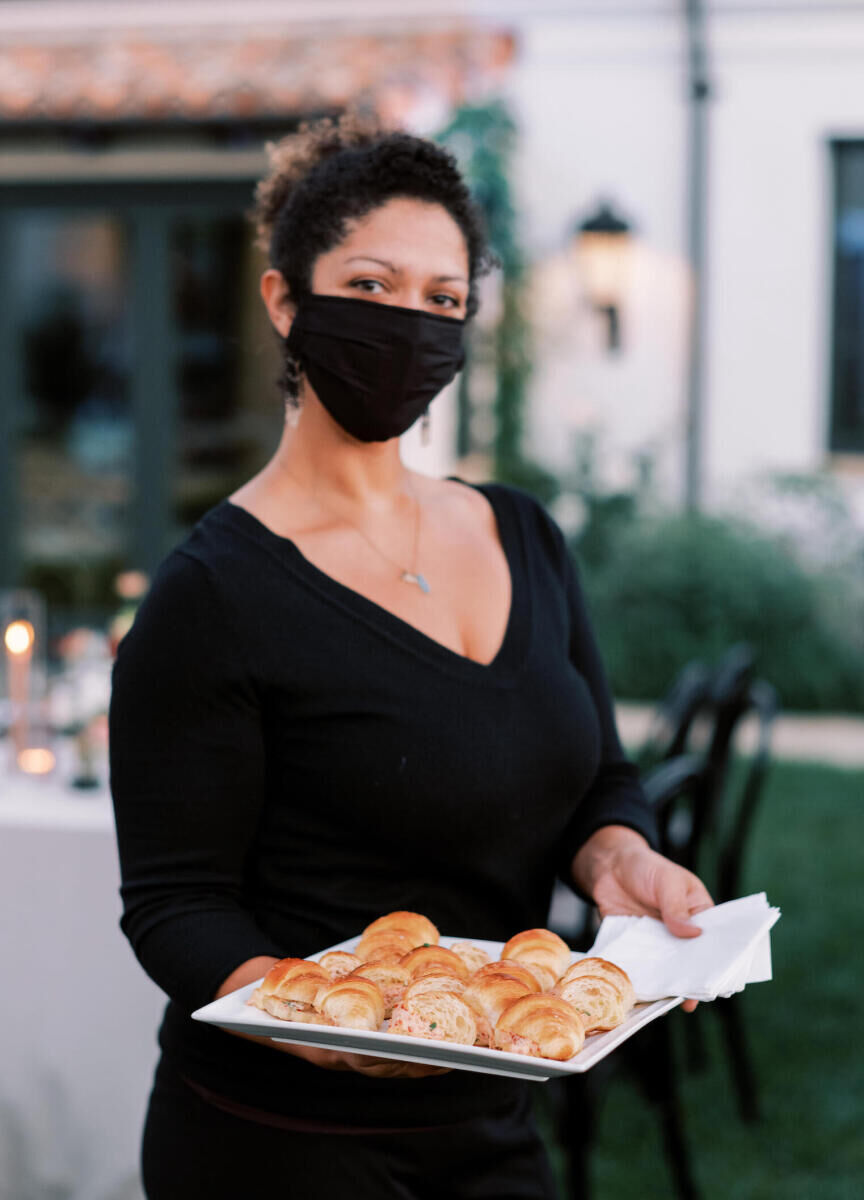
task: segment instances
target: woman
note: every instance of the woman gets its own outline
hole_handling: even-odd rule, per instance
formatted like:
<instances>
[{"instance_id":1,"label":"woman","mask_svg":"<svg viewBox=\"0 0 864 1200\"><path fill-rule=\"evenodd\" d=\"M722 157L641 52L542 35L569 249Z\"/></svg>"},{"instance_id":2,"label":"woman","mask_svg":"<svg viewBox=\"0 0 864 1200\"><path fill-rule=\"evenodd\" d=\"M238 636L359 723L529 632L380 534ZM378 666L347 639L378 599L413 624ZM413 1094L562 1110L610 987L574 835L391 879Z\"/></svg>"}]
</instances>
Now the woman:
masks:
<instances>
[{"instance_id":1,"label":"woman","mask_svg":"<svg viewBox=\"0 0 864 1200\"><path fill-rule=\"evenodd\" d=\"M607 911L658 914L681 937L698 932L687 918L711 902L700 882L650 849L651 822L634 772L619 748L606 683L561 533L538 504L513 488L425 478L401 465L398 438L461 366L463 327L477 309L476 285L491 263L478 216L450 155L428 142L347 118L305 129L272 149L272 174L258 189L258 226L271 255L261 294L285 350L289 419L275 456L257 476L205 516L187 541L168 557L118 654L111 714L112 776L123 878L124 929L144 967L169 996L143 1147L143 1177L149 1198L232 1197L260 1186L308 1200L348 1187L352 1196L550 1197L554 1193L522 1083L501 1077L435 1069L240 1037L189 1020L193 1009L261 976L279 956L305 956L359 932L373 917L397 908L424 912L446 933L497 940L544 922L556 871Z\"/></svg>"}]
</instances>

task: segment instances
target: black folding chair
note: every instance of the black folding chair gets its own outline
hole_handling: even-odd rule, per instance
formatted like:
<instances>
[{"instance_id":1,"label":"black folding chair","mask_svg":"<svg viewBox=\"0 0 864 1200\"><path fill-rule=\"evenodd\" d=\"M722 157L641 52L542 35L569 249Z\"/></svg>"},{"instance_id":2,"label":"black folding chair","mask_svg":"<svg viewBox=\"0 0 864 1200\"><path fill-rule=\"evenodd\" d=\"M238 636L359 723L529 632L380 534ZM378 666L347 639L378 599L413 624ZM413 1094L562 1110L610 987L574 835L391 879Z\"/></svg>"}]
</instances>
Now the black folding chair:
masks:
<instances>
[{"instance_id":1,"label":"black folding chair","mask_svg":"<svg viewBox=\"0 0 864 1200\"><path fill-rule=\"evenodd\" d=\"M573 1200L588 1200L590 1193L589 1162L603 1096L613 1073L624 1068L632 1075L646 1099L660 1110L663 1144L676 1194L683 1200L699 1200L700 1193L695 1180L680 1104L670 1021L668 1017L652 1023L608 1058L583 1075L574 1076L559 1084L546 1085L567 1167L567 1196ZM687 755L659 764L643 780L647 796L657 811L661 822L677 801L702 786L706 768L703 756Z\"/></svg>"},{"instance_id":2,"label":"black folding chair","mask_svg":"<svg viewBox=\"0 0 864 1200\"><path fill-rule=\"evenodd\" d=\"M655 800L662 850L666 855L701 873L718 904L738 897L746 850L771 758L770 749L773 724L778 711L777 691L764 680L752 680L752 663L743 652L728 658L712 692L716 723L700 779L691 755L663 765L657 780L663 797ZM752 1122L760 1116L757 1082L746 1040L746 1024L742 1015L743 997L737 995L714 1002L706 1008L721 1024L740 1118ZM729 770L735 732L749 715L757 720L757 742L755 751L742 768L743 774L733 788ZM688 1064L697 1068L705 1064L704 1043L698 1021L687 1023ZM677 771L690 780L690 786L663 792L663 769L672 781Z\"/></svg>"},{"instance_id":3,"label":"black folding chair","mask_svg":"<svg viewBox=\"0 0 864 1200\"><path fill-rule=\"evenodd\" d=\"M694 721L705 702L712 680L712 672L702 661L694 660L683 667L655 709L646 739L633 757L643 772L654 767L660 762L684 754Z\"/></svg>"},{"instance_id":4,"label":"black folding chair","mask_svg":"<svg viewBox=\"0 0 864 1200\"><path fill-rule=\"evenodd\" d=\"M742 870L759 800L771 759L770 747L772 727L778 712L778 697L774 688L762 679L751 684L748 694L748 710L758 721L757 746L747 764L734 810L729 813L716 861L715 884L715 897L718 903L733 899L739 895ZM746 1039L746 1024L742 1012L744 996L736 995L716 1002L708 1007L720 1022L732 1072L739 1113L744 1121L756 1121L760 1116L757 1081Z\"/></svg>"},{"instance_id":5,"label":"black folding chair","mask_svg":"<svg viewBox=\"0 0 864 1200\"><path fill-rule=\"evenodd\" d=\"M681 670L654 712L648 734L633 758L644 773L653 769L660 763L683 753L695 719L706 703L712 681L712 671L703 663L694 659ZM580 906L577 902L568 905L564 885L557 885L554 910L567 914L564 920L552 921L550 925L574 950L585 950L594 942L599 922L596 911L590 906Z\"/></svg>"},{"instance_id":6,"label":"black folding chair","mask_svg":"<svg viewBox=\"0 0 864 1200\"><path fill-rule=\"evenodd\" d=\"M662 705L677 718L674 722L663 712L646 747L663 757L642 779L646 794L657 815L661 849L669 857L702 875L718 902L737 896L742 864L770 757L771 726L777 711L777 694L767 682L753 679L754 655L748 646L732 646L713 673L694 663L684 669ZM568 1195L586 1200L589 1194L588 1164L600 1101L611 1072L624 1066L632 1072L646 1097L660 1109L665 1152L677 1195L684 1200L698 1200L698 1193L681 1115L672 1036L672 1017L655 1022L590 1072L567 1081L558 1091L558 1125L569 1168ZM746 1043L739 996L707 1006L722 1023L740 1115L748 1121L759 1116L756 1081ZM739 786L729 788L729 770L736 731L749 713L759 721L758 745ZM695 1017L683 1022L691 1066L705 1057Z\"/></svg>"}]
</instances>

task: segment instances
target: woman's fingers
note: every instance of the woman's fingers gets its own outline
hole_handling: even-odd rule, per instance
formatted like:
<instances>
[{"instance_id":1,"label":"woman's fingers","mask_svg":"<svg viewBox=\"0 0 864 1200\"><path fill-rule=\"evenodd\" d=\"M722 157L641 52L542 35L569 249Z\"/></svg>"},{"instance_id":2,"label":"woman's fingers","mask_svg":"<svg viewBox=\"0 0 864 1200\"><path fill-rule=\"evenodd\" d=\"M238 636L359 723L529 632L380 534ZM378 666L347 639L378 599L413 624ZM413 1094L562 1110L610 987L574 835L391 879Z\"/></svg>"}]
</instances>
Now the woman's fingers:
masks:
<instances>
[{"instance_id":1,"label":"woman's fingers","mask_svg":"<svg viewBox=\"0 0 864 1200\"><path fill-rule=\"evenodd\" d=\"M688 938L699 936L701 929L690 920L695 913L711 907L713 903L707 890L698 878L683 867L666 860L657 882L657 901L661 919L668 929L677 937Z\"/></svg>"},{"instance_id":2,"label":"woman's fingers","mask_svg":"<svg viewBox=\"0 0 864 1200\"><path fill-rule=\"evenodd\" d=\"M449 1068L382 1058L347 1053L343 1056L348 1068L369 1076L387 1078L418 1078L447 1073Z\"/></svg>"},{"instance_id":3,"label":"woman's fingers","mask_svg":"<svg viewBox=\"0 0 864 1200\"><path fill-rule=\"evenodd\" d=\"M371 1077L386 1078L418 1078L447 1073L451 1068L432 1066L346 1052L328 1050L292 1044L289 1052L321 1068L336 1071L354 1071Z\"/></svg>"}]
</instances>

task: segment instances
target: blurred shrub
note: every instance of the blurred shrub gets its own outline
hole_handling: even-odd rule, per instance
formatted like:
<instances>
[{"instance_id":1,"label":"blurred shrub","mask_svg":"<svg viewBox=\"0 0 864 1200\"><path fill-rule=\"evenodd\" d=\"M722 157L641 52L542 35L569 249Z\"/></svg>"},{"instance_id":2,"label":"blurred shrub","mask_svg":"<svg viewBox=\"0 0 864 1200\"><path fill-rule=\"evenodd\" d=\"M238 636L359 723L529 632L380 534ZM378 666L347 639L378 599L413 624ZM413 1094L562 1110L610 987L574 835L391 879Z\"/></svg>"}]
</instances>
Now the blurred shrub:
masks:
<instances>
[{"instance_id":1,"label":"blurred shrub","mask_svg":"<svg viewBox=\"0 0 864 1200\"><path fill-rule=\"evenodd\" d=\"M864 617L859 596L849 604L851 626L845 628L836 621L837 592L847 586L840 575L809 573L779 541L740 521L701 516L636 517L623 503L588 506L589 518L573 546L580 564L595 626L615 694L621 698L654 699L661 695L682 665L696 657L713 663L732 642L748 641L757 653L757 670L776 686L786 709L864 712L864 654L859 643Z\"/></svg>"},{"instance_id":2,"label":"blurred shrub","mask_svg":"<svg viewBox=\"0 0 864 1200\"><path fill-rule=\"evenodd\" d=\"M495 476L496 481L513 485L527 491L538 499L545 506L553 506L561 490L561 484L557 477L535 461L520 455L499 460L496 465Z\"/></svg>"}]
</instances>

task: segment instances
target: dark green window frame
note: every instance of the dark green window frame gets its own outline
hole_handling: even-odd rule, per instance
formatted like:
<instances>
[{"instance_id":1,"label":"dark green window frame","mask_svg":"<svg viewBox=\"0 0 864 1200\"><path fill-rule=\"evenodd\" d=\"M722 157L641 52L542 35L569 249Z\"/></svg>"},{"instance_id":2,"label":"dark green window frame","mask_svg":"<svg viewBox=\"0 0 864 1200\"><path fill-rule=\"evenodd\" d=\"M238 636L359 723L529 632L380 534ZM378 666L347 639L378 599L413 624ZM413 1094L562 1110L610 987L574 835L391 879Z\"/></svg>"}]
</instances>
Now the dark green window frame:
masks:
<instances>
[{"instance_id":1,"label":"dark green window frame","mask_svg":"<svg viewBox=\"0 0 864 1200\"><path fill-rule=\"evenodd\" d=\"M831 373L828 442L830 451L839 454L864 454L864 139L831 141L834 196L833 227L833 289L831 335Z\"/></svg>"},{"instance_id":2,"label":"dark green window frame","mask_svg":"<svg viewBox=\"0 0 864 1200\"><path fill-rule=\"evenodd\" d=\"M251 178L197 178L193 181L89 181L7 184L0 188L0 261L7 261L16 213L47 209L86 213L95 209L111 210L127 223L131 234L131 269L130 298L134 343L131 402L136 443L130 519L130 560L150 571L162 559L172 522L170 489L179 401L176 376L172 368L168 230L177 219L188 215L235 216L250 208L255 180ZM21 355L14 296L0 297L0 588L19 585L18 502L15 462L23 388Z\"/></svg>"}]
</instances>

